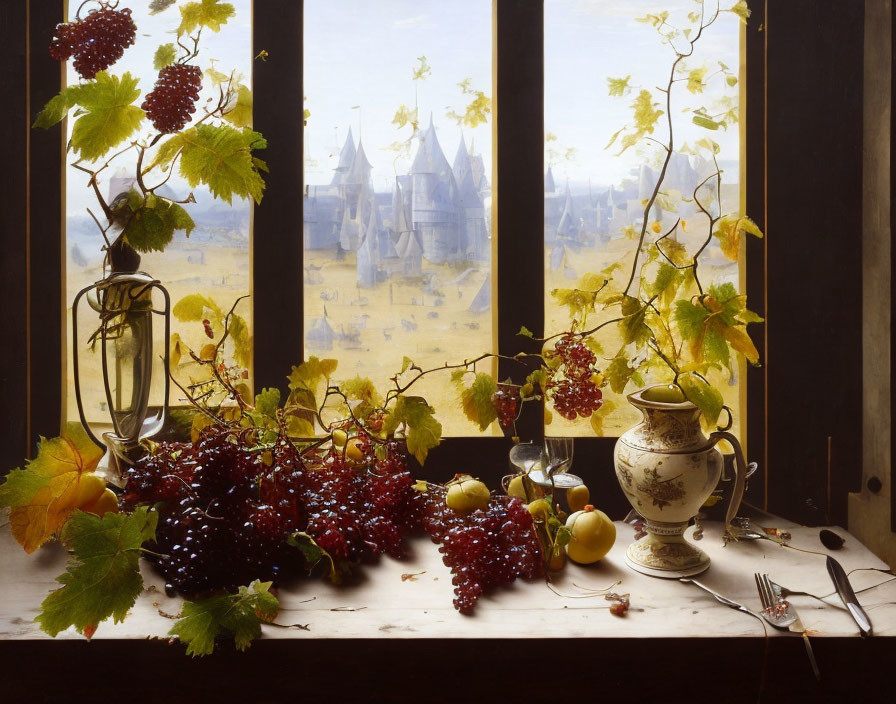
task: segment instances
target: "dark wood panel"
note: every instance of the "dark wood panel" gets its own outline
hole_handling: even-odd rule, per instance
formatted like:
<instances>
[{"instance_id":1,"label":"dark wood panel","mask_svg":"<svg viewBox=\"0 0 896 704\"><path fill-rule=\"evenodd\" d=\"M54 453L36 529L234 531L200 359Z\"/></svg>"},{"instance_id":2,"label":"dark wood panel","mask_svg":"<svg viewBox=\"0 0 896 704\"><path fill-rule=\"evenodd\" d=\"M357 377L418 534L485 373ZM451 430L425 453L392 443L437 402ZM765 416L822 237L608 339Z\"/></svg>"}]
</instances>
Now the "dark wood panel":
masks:
<instances>
[{"instance_id":1,"label":"dark wood panel","mask_svg":"<svg viewBox=\"0 0 896 704\"><path fill-rule=\"evenodd\" d=\"M845 525L847 491L856 488L861 477L862 363L861 336L861 245L863 2L824 3L813 0L768 3L765 27L768 33L767 116L766 250L767 324L767 401L769 509L808 523L831 521ZM832 502L827 501L829 476Z\"/></svg>"},{"instance_id":2,"label":"dark wood panel","mask_svg":"<svg viewBox=\"0 0 896 704\"><path fill-rule=\"evenodd\" d=\"M27 230L30 276L28 288L29 302L28 376L29 390L27 409L29 420L29 443L35 443L39 435L51 436L59 434L61 420L62 391L63 319L63 263L62 210L64 203L61 189L64 152L63 123L47 130L30 131L29 153L28 192L29 225ZM64 19L63 3L31 1L28 30L29 42L29 121L62 87L64 65L50 57L48 50L56 25Z\"/></svg>"},{"instance_id":3,"label":"dark wood panel","mask_svg":"<svg viewBox=\"0 0 896 704\"><path fill-rule=\"evenodd\" d=\"M896 34L896 14L891 10L891 117L890 148L890 206L891 248L890 281L891 310L890 323L890 388L891 406L890 423L891 433L890 437L891 457L890 473L891 529L896 533L896 329L893 322L896 317L896 293L893 286L894 274L896 270L896 209L892 206L896 198L896 159L894 159L894 135L896 135L896 51L893 51Z\"/></svg>"},{"instance_id":4,"label":"dark wood panel","mask_svg":"<svg viewBox=\"0 0 896 704\"><path fill-rule=\"evenodd\" d=\"M2 328L5 340L0 358L0 382L3 388L3 401L0 405L0 419L4 440L0 449L0 474L19 464L28 453L27 427L25 410L27 403L26 358L26 297L27 293L25 240L27 230L26 183L28 122L26 87L27 74L26 55L26 36L21 28L26 26L27 4L25 0L0 4L0 29L2 40L0 47L0 92L4 97L4 167L0 172L0 180L3 196L3 206L0 210L0 234L4 254L0 258L0 300L2 304Z\"/></svg>"},{"instance_id":5,"label":"dark wood panel","mask_svg":"<svg viewBox=\"0 0 896 704\"><path fill-rule=\"evenodd\" d=\"M255 388L277 387L285 391L290 366L302 360L302 253L303 131L302 126L303 104L302 73L303 3L290 0L256 0L254 4L253 27L253 56L265 50L269 56L268 61L255 60L253 67L254 127L268 139L269 148L261 155L270 168L263 202L255 208L252 240L253 258L254 374Z\"/></svg>"},{"instance_id":6,"label":"dark wood panel","mask_svg":"<svg viewBox=\"0 0 896 704\"><path fill-rule=\"evenodd\" d=\"M768 225L765 210L765 133L766 107L765 103L766 57L765 4L756 2L751 4L752 15L746 29L746 96L743 114L745 122L746 164L745 172L746 184L744 210L766 232ZM746 376L747 396L747 445L745 449L748 460L760 463L758 480L751 481L744 499L755 506L766 507L766 483L769 478L769 461L766 444L766 384L765 363L768 358L765 325L752 325L749 332L759 352L763 367L748 367ZM745 289L750 309L765 317L766 307L766 240L748 237L746 241L746 266Z\"/></svg>"}]
</instances>

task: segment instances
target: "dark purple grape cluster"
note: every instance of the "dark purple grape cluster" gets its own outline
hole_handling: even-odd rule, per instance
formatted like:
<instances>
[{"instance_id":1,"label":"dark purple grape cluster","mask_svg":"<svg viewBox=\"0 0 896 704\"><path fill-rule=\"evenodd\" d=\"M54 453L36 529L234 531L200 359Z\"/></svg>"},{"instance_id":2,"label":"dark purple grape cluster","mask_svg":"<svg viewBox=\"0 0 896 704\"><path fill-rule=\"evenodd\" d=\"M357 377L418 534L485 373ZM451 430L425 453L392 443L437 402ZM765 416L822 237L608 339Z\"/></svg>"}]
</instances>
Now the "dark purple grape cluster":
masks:
<instances>
[{"instance_id":1,"label":"dark purple grape cluster","mask_svg":"<svg viewBox=\"0 0 896 704\"><path fill-rule=\"evenodd\" d=\"M184 64L172 64L162 68L152 91L147 94L146 98L141 106L156 129L162 133L172 133L181 130L187 123L195 110L195 103L198 99L202 80L202 71L198 67Z\"/></svg>"},{"instance_id":2,"label":"dark purple grape cluster","mask_svg":"<svg viewBox=\"0 0 896 704\"><path fill-rule=\"evenodd\" d=\"M299 573L304 564L300 551L286 544L285 537L296 532L307 532L338 563L371 559L383 553L402 557L404 534L420 525L422 497L416 490L399 445L389 443L384 459L360 466L349 466L337 451L303 461L292 444L280 439L267 457L245 444L244 433L214 426L205 429L196 443L163 443L131 468L122 506L129 511L139 504L161 502L155 552L161 554L157 564L171 589L190 596L223 588L231 589L256 579L277 581L285 576Z\"/></svg>"},{"instance_id":3,"label":"dark purple grape cluster","mask_svg":"<svg viewBox=\"0 0 896 704\"><path fill-rule=\"evenodd\" d=\"M499 387L493 394L491 398L492 403L498 415L498 422L502 428L507 428L513 425L516 419L520 402L520 396L518 391Z\"/></svg>"},{"instance_id":4,"label":"dark purple grape cluster","mask_svg":"<svg viewBox=\"0 0 896 704\"><path fill-rule=\"evenodd\" d=\"M449 508L440 493L428 493L424 509L423 526L434 542L439 542L444 563L452 570L455 595L454 605L461 613L469 614L482 594L491 589L511 582L518 577L529 579L543 575L543 564L540 546L531 514L522 502L515 498L504 496L493 496L486 510L478 510L464 517Z\"/></svg>"},{"instance_id":5,"label":"dark purple grape cluster","mask_svg":"<svg viewBox=\"0 0 896 704\"><path fill-rule=\"evenodd\" d=\"M105 3L101 3L100 8L91 11L82 19L57 25L55 35L51 42L49 51L52 58L61 61L74 57L74 68L84 79L93 79L98 72L106 69L120 59L127 47L134 44L137 28L131 17L131 10L127 8L120 10L112 9Z\"/></svg>"},{"instance_id":6,"label":"dark purple grape cluster","mask_svg":"<svg viewBox=\"0 0 896 704\"><path fill-rule=\"evenodd\" d=\"M548 385L553 401L554 408L562 417L573 421L577 416L590 417L603 403L601 390L593 383L592 378L596 371L594 367L596 356L582 340L569 333L561 337L556 343L552 356L561 359L562 374L557 374Z\"/></svg>"}]
</instances>

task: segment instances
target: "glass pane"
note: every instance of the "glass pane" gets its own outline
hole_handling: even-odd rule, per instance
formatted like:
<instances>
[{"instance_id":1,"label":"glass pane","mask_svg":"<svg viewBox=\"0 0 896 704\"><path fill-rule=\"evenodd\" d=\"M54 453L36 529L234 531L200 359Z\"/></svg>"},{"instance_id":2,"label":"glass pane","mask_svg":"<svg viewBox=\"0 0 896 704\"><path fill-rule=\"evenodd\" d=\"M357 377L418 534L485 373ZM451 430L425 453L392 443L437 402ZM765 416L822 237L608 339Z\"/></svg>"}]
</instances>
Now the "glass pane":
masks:
<instances>
[{"instance_id":1,"label":"glass pane","mask_svg":"<svg viewBox=\"0 0 896 704\"><path fill-rule=\"evenodd\" d=\"M156 193L173 200L184 200L192 192L196 202L183 204L196 225L188 238L181 229L164 251L141 255L140 270L160 280L170 293L172 306L189 294L203 294L226 312L238 297L250 294L250 206L246 200L233 199L233 205L214 199L206 187L191 188L176 172ZM66 329L69 350L65 413L69 421L78 419L71 360L72 338L71 307L77 292L104 277L103 237L87 208L104 221L97 199L89 185L90 175L70 165L75 158L69 151L65 185ZM241 74L241 83L251 86L251 0L230 0L237 13L218 32L202 31L197 64L206 74L193 120L201 118L206 99L218 100L218 89L212 86L207 69ZM108 72L119 77L126 71L139 79L138 106L152 88L158 73L153 67L153 58L158 46L175 41L174 30L181 20L176 6L152 16L146 3L131 3L132 17L137 27L136 43L126 49L123 56ZM103 388L99 346L92 351L86 340L97 327L97 315L82 299L78 323L79 362L84 410L90 422L109 423L108 403ZM133 185L136 171L136 152L131 150L114 158L97 176L97 187L108 204ZM153 394L148 403L161 403L164 371L160 358L164 351L159 324L153 334ZM182 322L172 318L172 331L198 351L206 341L201 322ZM118 387L112 398L113 406L127 405L133 379L118 378ZM110 378L116 383L115 355L125 355L130 347L124 339L110 346ZM147 176L149 188L162 181L165 175L157 169ZM149 120L141 125L140 138L148 141L154 134ZM69 61L67 85L75 85L81 80ZM245 300L238 310L251 326L251 306ZM82 164L96 172L105 162ZM170 401L175 402L183 395L173 388ZM162 306L161 296L154 294L154 306ZM68 120L69 138L75 120Z\"/></svg>"},{"instance_id":2,"label":"glass pane","mask_svg":"<svg viewBox=\"0 0 896 704\"><path fill-rule=\"evenodd\" d=\"M304 337L306 354L339 359L338 379L367 375L381 392L387 390L405 355L425 369L492 351L492 267L490 226L492 155L490 97L492 70L491 2L487 0L435 1L305 0L304 88L309 116L305 130L304 265ZM447 373L428 376L415 390L435 406L445 434L473 434L475 426L465 419Z\"/></svg>"},{"instance_id":3,"label":"glass pane","mask_svg":"<svg viewBox=\"0 0 896 704\"><path fill-rule=\"evenodd\" d=\"M670 95L674 142L663 182L657 187L669 140L665 92L677 49L685 51L699 29L701 4L690 0L675 0L661 4L668 13L658 13L655 3L642 0L620 3L609 0L545 0L545 313L547 335L568 329L571 311L549 293L555 289L594 289L583 277L590 272L610 281L605 292L624 291L632 271L647 204L657 189L657 197L647 216L645 247L636 265L650 281L665 258L646 248L671 230L670 247L684 246L690 255L699 250L709 233L708 220L694 199L694 192L715 218L720 214L718 186L721 182L721 213L739 213L741 131L737 119L740 85L740 21L734 13L722 12L694 43L693 54L681 60L675 73ZM641 415L624 398L643 384L666 381L671 375L659 366L639 370L620 394L604 386L603 435L617 436L634 424ZM699 276L704 287L729 281L739 287L739 264L725 257L713 237L700 259ZM707 371L739 418L741 369L733 363L733 371ZM604 351L598 356L604 370L624 344L617 325L612 323L594 335ZM594 434L587 422L571 423L555 414L550 433ZM619 305L603 310L599 302L596 312L588 314L585 330L621 315ZM711 177L716 171L708 138L718 145L717 161L721 180ZM650 114L636 114L637 109L663 112L654 122ZM674 298L688 298L693 292L684 285ZM652 127L639 135L638 118ZM715 3L706 2L707 13L715 10Z\"/></svg>"}]
</instances>

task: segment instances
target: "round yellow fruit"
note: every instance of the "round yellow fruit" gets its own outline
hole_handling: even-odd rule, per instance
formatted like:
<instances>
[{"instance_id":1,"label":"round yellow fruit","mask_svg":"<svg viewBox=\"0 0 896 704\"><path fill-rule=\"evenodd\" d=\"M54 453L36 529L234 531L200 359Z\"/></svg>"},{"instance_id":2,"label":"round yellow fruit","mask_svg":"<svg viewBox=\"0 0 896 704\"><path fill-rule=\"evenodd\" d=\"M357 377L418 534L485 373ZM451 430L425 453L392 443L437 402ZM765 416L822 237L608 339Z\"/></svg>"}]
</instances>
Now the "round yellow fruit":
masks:
<instances>
[{"instance_id":1,"label":"round yellow fruit","mask_svg":"<svg viewBox=\"0 0 896 704\"><path fill-rule=\"evenodd\" d=\"M528 509L533 518L537 520L548 521L552 513L552 508L550 503L545 499L538 499L528 504Z\"/></svg>"},{"instance_id":2,"label":"round yellow fruit","mask_svg":"<svg viewBox=\"0 0 896 704\"><path fill-rule=\"evenodd\" d=\"M528 498L526 493L522 475L517 475L510 480L507 489L507 494L512 497L518 498L524 502L528 502Z\"/></svg>"},{"instance_id":3,"label":"round yellow fruit","mask_svg":"<svg viewBox=\"0 0 896 704\"><path fill-rule=\"evenodd\" d=\"M102 494L106 488L106 483L101 477L95 474L85 474L80 477L77 486L77 492L71 505L75 507L83 507L96 501Z\"/></svg>"},{"instance_id":4,"label":"round yellow fruit","mask_svg":"<svg viewBox=\"0 0 896 704\"><path fill-rule=\"evenodd\" d=\"M641 394L641 398L648 401L664 403L680 403L686 400L682 390L675 384L661 385L648 388Z\"/></svg>"},{"instance_id":5,"label":"round yellow fruit","mask_svg":"<svg viewBox=\"0 0 896 704\"><path fill-rule=\"evenodd\" d=\"M83 511L94 514L98 516L102 516L107 513L118 513L119 509L118 504L118 498L114 492L107 487L99 496L96 500L89 504L82 507Z\"/></svg>"},{"instance_id":6,"label":"round yellow fruit","mask_svg":"<svg viewBox=\"0 0 896 704\"><path fill-rule=\"evenodd\" d=\"M347 433L343 430L338 429L333 431L332 436L332 441L334 446L339 447L343 446L347 440Z\"/></svg>"},{"instance_id":7,"label":"round yellow fruit","mask_svg":"<svg viewBox=\"0 0 896 704\"><path fill-rule=\"evenodd\" d=\"M572 534L570 540L566 547L566 552L570 559L579 564L591 564L603 558L609 551L615 542L616 532L615 526L606 514L588 504L584 509L571 514L565 524Z\"/></svg>"},{"instance_id":8,"label":"round yellow fruit","mask_svg":"<svg viewBox=\"0 0 896 704\"><path fill-rule=\"evenodd\" d=\"M357 437L353 437L347 441L345 453L346 458L351 462L362 462L364 459L364 454L360 446L361 439Z\"/></svg>"},{"instance_id":9,"label":"round yellow fruit","mask_svg":"<svg viewBox=\"0 0 896 704\"><path fill-rule=\"evenodd\" d=\"M581 511L584 507L590 503L590 492L587 486L583 484L571 488L567 490L566 497L568 506L571 512Z\"/></svg>"},{"instance_id":10,"label":"round yellow fruit","mask_svg":"<svg viewBox=\"0 0 896 704\"><path fill-rule=\"evenodd\" d=\"M488 488L483 482L473 479L465 479L449 486L445 500L448 507L461 514L465 515L479 509L487 508L490 497L490 492Z\"/></svg>"}]
</instances>

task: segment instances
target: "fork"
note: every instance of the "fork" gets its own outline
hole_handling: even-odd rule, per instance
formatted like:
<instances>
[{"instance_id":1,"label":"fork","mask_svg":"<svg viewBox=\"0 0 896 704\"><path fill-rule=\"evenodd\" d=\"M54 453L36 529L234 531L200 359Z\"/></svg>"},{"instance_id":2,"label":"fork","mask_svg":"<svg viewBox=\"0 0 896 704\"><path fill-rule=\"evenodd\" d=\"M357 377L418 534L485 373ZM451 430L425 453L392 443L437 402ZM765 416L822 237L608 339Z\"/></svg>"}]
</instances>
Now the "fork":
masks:
<instances>
[{"instance_id":1,"label":"fork","mask_svg":"<svg viewBox=\"0 0 896 704\"><path fill-rule=\"evenodd\" d=\"M816 679L820 681L820 673L808 635L797 614L795 608L773 588L772 583L767 574L753 573L763 608L759 613L767 622L779 629L785 629L802 634L808 657Z\"/></svg>"}]
</instances>

